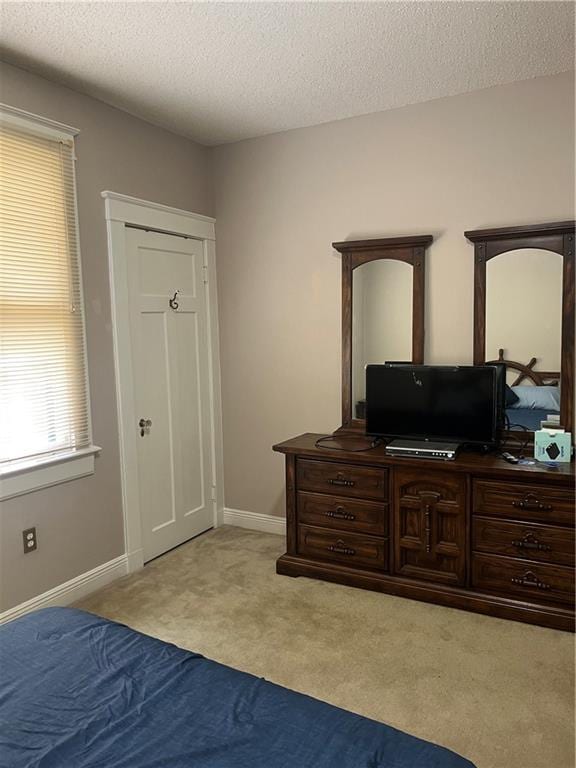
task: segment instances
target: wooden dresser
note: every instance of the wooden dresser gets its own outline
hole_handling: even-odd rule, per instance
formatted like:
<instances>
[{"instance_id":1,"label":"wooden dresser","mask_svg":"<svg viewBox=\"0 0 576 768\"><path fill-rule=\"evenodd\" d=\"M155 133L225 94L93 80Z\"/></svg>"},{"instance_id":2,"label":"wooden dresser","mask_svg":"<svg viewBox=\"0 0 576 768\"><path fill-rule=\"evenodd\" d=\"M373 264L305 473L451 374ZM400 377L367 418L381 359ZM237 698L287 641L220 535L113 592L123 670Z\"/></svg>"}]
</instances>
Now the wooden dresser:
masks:
<instances>
[{"instance_id":1,"label":"wooden dresser","mask_svg":"<svg viewBox=\"0 0 576 768\"><path fill-rule=\"evenodd\" d=\"M340 450L315 445L321 435L307 433L273 447L286 456L287 551L277 562L277 573L293 576L307 576L564 630L574 630L574 465L512 465L494 456L463 452L455 461L387 457L383 446L364 451Z\"/></svg>"}]
</instances>

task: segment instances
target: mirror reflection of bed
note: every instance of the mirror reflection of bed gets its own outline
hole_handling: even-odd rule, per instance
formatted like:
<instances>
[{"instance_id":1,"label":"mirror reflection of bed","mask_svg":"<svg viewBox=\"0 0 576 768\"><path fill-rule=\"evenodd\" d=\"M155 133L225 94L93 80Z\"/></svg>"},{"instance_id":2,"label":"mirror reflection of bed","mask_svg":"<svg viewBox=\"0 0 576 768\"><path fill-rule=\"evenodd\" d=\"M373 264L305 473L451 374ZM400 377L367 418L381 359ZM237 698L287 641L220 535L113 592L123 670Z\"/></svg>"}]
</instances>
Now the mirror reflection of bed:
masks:
<instances>
[{"instance_id":1,"label":"mirror reflection of bed","mask_svg":"<svg viewBox=\"0 0 576 768\"><path fill-rule=\"evenodd\" d=\"M506 365L506 416L507 428L513 431L534 431L540 429L542 421L552 422L560 417L560 389L559 385L560 375L559 371L537 371L538 359L533 356L526 364L505 359L504 350L499 348L498 358L487 362L488 365L498 363Z\"/></svg>"}]
</instances>

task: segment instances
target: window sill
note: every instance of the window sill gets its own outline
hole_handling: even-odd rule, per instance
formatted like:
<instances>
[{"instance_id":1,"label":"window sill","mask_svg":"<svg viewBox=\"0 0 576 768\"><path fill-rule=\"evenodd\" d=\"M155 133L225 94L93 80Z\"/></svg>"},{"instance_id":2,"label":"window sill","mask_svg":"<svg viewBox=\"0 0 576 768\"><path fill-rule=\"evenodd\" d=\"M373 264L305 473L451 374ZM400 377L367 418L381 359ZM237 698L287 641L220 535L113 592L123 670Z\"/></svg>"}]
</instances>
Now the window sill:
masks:
<instances>
[{"instance_id":1,"label":"window sill","mask_svg":"<svg viewBox=\"0 0 576 768\"><path fill-rule=\"evenodd\" d=\"M19 462L0 470L0 501L89 475L94 474L94 457L101 449L97 446L89 446L82 449L66 453L55 454L51 456Z\"/></svg>"}]
</instances>

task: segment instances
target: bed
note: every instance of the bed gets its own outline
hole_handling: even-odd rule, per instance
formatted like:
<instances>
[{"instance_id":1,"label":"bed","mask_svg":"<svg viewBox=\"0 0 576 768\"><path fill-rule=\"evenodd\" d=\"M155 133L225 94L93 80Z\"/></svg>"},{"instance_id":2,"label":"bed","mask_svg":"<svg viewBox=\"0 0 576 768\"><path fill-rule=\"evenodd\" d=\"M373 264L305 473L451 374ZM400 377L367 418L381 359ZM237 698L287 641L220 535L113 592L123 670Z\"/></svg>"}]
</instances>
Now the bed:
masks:
<instances>
[{"instance_id":1,"label":"bed","mask_svg":"<svg viewBox=\"0 0 576 768\"><path fill-rule=\"evenodd\" d=\"M72 608L47 608L27 615L0 627L0 762L3 768L475 768L469 761L448 750L381 724L230 668L108 620Z\"/></svg>"}]
</instances>

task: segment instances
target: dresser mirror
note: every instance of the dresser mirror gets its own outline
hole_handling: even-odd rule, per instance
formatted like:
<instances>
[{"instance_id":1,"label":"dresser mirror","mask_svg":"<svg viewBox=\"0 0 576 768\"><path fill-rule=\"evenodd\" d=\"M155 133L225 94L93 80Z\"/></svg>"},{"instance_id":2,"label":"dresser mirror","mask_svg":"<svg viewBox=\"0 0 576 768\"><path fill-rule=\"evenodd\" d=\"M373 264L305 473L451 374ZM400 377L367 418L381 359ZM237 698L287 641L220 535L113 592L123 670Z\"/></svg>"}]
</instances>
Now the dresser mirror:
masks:
<instances>
[{"instance_id":1,"label":"dresser mirror","mask_svg":"<svg viewBox=\"0 0 576 768\"><path fill-rule=\"evenodd\" d=\"M389 361L424 362L424 284L426 247L432 242L432 236L424 235L334 243L333 247L342 254L342 429L348 431L365 432L365 368L367 364Z\"/></svg>"},{"instance_id":2,"label":"dresser mirror","mask_svg":"<svg viewBox=\"0 0 576 768\"><path fill-rule=\"evenodd\" d=\"M508 390L507 424L509 429L517 431L538 429L541 421L552 415L559 416L562 318L562 256L554 251L534 249L519 249L502 253L488 261L486 265L486 354L487 360L502 359L528 366L533 376L517 369L507 368L506 381L513 391Z\"/></svg>"},{"instance_id":3,"label":"dresser mirror","mask_svg":"<svg viewBox=\"0 0 576 768\"><path fill-rule=\"evenodd\" d=\"M500 362L506 366L507 397L506 405L507 430L517 433L538 430L542 421L550 417L571 431L573 422L574 342L574 222L562 222L535 226L472 231L465 234L475 245L474 364Z\"/></svg>"},{"instance_id":4,"label":"dresser mirror","mask_svg":"<svg viewBox=\"0 0 576 768\"><path fill-rule=\"evenodd\" d=\"M386 360L404 361L412 359L412 266L406 262L392 259L381 259L361 264L352 272L352 397L356 416L362 416L361 405L365 400L365 369L367 364L378 363Z\"/></svg>"}]
</instances>

